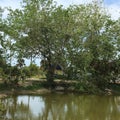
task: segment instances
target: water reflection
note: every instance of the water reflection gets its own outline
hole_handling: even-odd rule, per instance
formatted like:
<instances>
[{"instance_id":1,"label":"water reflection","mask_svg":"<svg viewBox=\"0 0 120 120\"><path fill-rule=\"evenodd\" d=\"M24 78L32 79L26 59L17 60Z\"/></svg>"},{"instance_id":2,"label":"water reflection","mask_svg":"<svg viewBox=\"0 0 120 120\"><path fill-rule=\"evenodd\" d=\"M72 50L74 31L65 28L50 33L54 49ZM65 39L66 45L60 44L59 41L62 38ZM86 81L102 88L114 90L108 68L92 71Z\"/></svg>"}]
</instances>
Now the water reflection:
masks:
<instances>
[{"instance_id":1,"label":"water reflection","mask_svg":"<svg viewBox=\"0 0 120 120\"><path fill-rule=\"evenodd\" d=\"M120 120L120 96L100 96L84 95L64 94L47 94L49 95L37 96L16 96L9 98L6 99L2 101L6 108L6 112L4 115L4 117L9 119L12 120Z\"/></svg>"}]
</instances>

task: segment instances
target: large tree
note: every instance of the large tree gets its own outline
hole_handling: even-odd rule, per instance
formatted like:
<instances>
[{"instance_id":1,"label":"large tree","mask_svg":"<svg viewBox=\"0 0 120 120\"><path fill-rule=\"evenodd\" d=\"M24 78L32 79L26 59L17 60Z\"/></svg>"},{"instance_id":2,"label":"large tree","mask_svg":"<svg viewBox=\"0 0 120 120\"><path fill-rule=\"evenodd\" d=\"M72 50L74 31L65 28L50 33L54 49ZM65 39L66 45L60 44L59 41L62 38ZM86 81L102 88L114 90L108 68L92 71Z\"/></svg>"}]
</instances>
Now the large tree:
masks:
<instances>
[{"instance_id":1,"label":"large tree","mask_svg":"<svg viewBox=\"0 0 120 120\"><path fill-rule=\"evenodd\" d=\"M118 36L119 32L118 33L119 26L116 30L114 26L116 26L115 24L119 25L119 22L112 20L109 14L107 14L106 9L102 7L102 3L96 2L91 3L93 4L88 4L85 6L79 6L77 7L78 13L77 18L79 19L76 19L78 23L79 29L78 27L79 33L79 35L82 42L82 48L79 54L79 51L77 55L78 56L78 62L75 62L76 66L86 75L89 73L93 74L91 76L92 81L94 78L96 82L96 83L102 85L100 84L105 85L105 83L110 81L112 78L113 71L114 72L116 72L116 68L119 69L119 65L115 66L117 60L118 60L116 48L117 44L116 39L117 36L117 40L118 42L119 34ZM79 31L82 30L83 30L83 32ZM114 30L114 34L113 36L113 32ZM110 65L113 64L115 65Z\"/></svg>"},{"instance_id":2,"label":"large tree","mask_svg":"<svg viewBox=\"0 0 120 120\"><path fill-rule=\"evenodd\" d=\"M27 1L29 0L24 0L23 2L22 9L20 10L16 9L15 11L10 9L9 8L10 13L7 18L8 22L9 29L8 34L13 38L14 38L17 50L20 56L28 58L32 56L38 57L47 61L46 68L46 72L47 72L46 76L49 83L50 85L53 81L54 77L54 70L56 65L58 64L62 64L64 61L62 57L64 57L65 52L67 52L65 47L69 42L69 41L73 34L73 28L74 22L70 12L69 9L65 9L60 6L56 6L56 4L51 0L41 0L33 1L35 0Z\"/></svg>"},{"instance_id":3,"label":"large tree","mask_svg":"<svg viewBox=\"0 0 120 120\"><path fill-rule=\"evenodd\" d=\"M111 78L111 74L117 70L112 67L117 65L110 65L115 63L113 61L118 61L119 49L119 26L119 20L117 21L112 20L105 10L102 6L102 3L96 2L90 3L92 4L80 5L76 6L74 5L67 8L63 8L62 6L58 6L51 0L24 0L22 3L22 8L14 10L9 9L9 14L7 18L6 24L7 28L6 32L14 41L16 48L18 58L31 58L31 62L33 57L38 57L45 62L46 70L46 76L49 83L51 86L54 79L54 71L57 64L61 65L66 76L70 79L95 79L97 83L103 83ZM99 80L97 79L99 75Z\"/></svg>"}]
</instances>

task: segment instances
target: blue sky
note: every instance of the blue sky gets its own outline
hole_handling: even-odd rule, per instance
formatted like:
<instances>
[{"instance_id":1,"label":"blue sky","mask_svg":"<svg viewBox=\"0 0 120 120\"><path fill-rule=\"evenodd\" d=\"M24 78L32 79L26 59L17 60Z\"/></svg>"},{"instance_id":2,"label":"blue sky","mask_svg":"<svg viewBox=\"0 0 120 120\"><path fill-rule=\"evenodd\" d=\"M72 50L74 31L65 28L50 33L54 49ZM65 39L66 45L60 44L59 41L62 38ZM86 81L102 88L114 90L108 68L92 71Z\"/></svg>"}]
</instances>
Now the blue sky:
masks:
<instances>
[{"instance_id":1,"label":"blue sky","mask_svg":"<svg viewBox=\"0 0 120 120\"><path fill-rule=\"evenodd\" d=\"M120 0L104 0L104 3L109 5L119 3L120 5Z\"/></svg>"}]
</instances>

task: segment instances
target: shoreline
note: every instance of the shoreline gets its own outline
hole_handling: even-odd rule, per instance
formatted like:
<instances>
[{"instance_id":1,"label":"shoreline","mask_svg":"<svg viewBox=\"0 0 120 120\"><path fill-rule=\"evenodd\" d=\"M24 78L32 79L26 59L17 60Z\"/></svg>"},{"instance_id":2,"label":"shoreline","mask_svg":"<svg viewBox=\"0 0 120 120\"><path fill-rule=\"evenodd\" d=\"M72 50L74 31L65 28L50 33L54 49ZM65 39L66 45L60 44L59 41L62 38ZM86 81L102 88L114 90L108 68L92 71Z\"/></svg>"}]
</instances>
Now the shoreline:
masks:
<instances>
[{"instance_id":1,"label":"shoreline","mask_svg":"<svg viewBox=\"0 0 120 120\"><path fill-rule=\"evenodd\" d=\"M19 90L15 89L17 90L13 89L10 91L6 90L0 91L0 99L6 98L7 97L11 95L18 95L16 94L21 95L38 95L50 93L52 92L48 89L42 88L41 89L33 90Z\"/></svg>"},{"instance_id":2,"label":"shoreline","mask_svg":"<svg viewBox=\"0 0 120 120\"><path fill-rule=\"evenodd\" d=\"M1 86L0 95L0 99L8 97L11 95L41 95L49 93L66 93L70 94L69 93L79 94L98 95L119 95L120 97L120 84L111 84L106 88L103 90L98 89L96 88L92 90L93 89L85 90L80 89L81 87L75 83L74 84L70 82L66 82L56 81L55 86L53 89L50 89L47 85L46 83L40 82L32 81L32 84L31 81L27 81L27 82L18 86L12 86L8 87L4 86ZM77 88L76 89L76 84L79 87Z\"/></svg>"},{"instance_id":3,"label":"shoreline","mask_svg":"<svg viewBox=\"0 0 120 120\"><path fill-rule=\"evenodd\" d=\"M73 91L66 90L68 91L60 90L54 90L43 88L39 88L41 89L31 90L19 90L15 89L9 90L4 90L0 91L0 99L3 99L8 97L12 95L40 95L52 93L69 93L67 94L71 93L78 94L89 95L93 94L91 95L108 95L106 96L115 95L120 95L120 93L117 94L117 93L113 91L114 92L107 92L92 94L94 93L87 93L74 90L76 91L73 90Z\"/></svg>"},{"instance_id":4,"label":"shoreline","mask_svg":"<svg viewBox=\"0 0 120 120\"><path fill-rule=\"evenodd\" d=\"M4 93L0 93L0 99L6 98L8 95Z\"/></svg>"}]
</instances>

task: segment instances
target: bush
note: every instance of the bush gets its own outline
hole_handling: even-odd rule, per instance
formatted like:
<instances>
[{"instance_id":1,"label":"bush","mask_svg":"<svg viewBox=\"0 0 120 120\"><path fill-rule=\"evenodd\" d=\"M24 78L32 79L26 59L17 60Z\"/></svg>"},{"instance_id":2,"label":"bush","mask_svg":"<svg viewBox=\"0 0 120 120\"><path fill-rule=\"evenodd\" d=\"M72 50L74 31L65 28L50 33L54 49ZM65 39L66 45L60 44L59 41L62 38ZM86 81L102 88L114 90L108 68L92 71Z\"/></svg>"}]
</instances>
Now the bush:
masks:
<instances>
[{"instance_id":1,"label":"bush","mask_svg":"<svg viewBox=\"0 0 120 120\"><path fill-rule=\"evenodd\" d=\"M28 68L30 72L30 76L38 75L39 73L39 67L35 64L30 64L30 66Z\"/></svg>"},{"instance_id":2,"label":"bush","mask_svg":"<svg viewBox=\"0 0 120 120\"><path fill-rule=\"evenodd\" d=\"M25 75L26 77L30 77L31 75L30 69L29 68L25 66L22 70L22 71Z\"/></svg>"}]
</instances>

